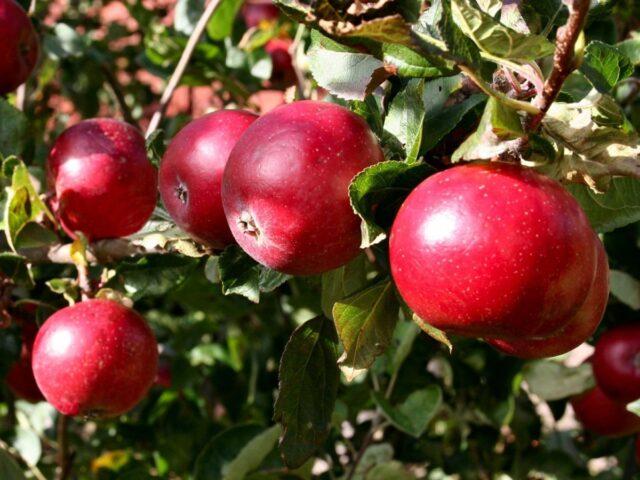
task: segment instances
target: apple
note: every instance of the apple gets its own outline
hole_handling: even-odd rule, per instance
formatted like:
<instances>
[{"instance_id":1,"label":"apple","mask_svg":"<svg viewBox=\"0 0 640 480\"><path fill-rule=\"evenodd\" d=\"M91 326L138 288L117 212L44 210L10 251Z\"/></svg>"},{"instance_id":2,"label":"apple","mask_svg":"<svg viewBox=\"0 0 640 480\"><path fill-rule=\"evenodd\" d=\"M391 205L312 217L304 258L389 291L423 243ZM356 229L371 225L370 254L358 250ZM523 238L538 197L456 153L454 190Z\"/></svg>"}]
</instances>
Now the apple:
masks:
<instances>
[{"instance_id":1,"label":"apple","mask_svg":"<svg viewBox=\"0 0 640 480\"><path fill-rule=\"evenodd\" d=\"M44 397L41 392L35 380L31 362L33 344L38 330L35 323L25 321L22 326L22 345L19 359L12 364L7 374L6 381L7 385L16 397L33 403L43 401Z\"/></svg>"},{"instance_id":2,"label":"apple","mask_svg":"<svg viewBox=\"0 0 640 480\"><path fill-rule=\"evenodd\" d=\"M436 328L461 335L498 339L545 338L559 330L574 316L585 301L595 277L597 250L594 232L577 201L557 182L519 165L494 162L481 162L458 166L431 176L414 189L402 205L393 224L390 239L390 262L392 274L400 294L412 310Z\"/></svg>"},{"instance_id":3,"label":"apple","mask_svg":"<svg viewBox=\"0 0 640 480\"><path fill-rule=\"evenodd\" d=\"M522 358L531 359L557 356L573 350L592 336L602 319L607 304L609 292L609 268L606 253L601 242L597 239L598 251L598 262L594 282L584 303L573 317L560 330L549 337L541 339L526 338L510 340L487 340L490 344L504 353Z\"/></svg>"},{"instance_id":4,"label":"apple","mask_svg":"<svg viewBox=\"0 0 640 480\"><path fill-rule=\"evenodd\" d=\"M339 267L358 255L361 240L359 220L350 206L348 190L352 178L364 168L383 160L383 154L374 136L362 118L339 105L315 101L301 101L279 107L255 121L245 132L232 152L224 172L222 191L223 204L228 223L238 244L257 261L278 271L298 275L318 274Z\"/></svg>"},{"instance_id":5,"label":"apple","mask_svg":"<svg viewBox=\"0 0 640 480\"><path fill-rule=\"evenodd\" d=\"M270 22L278 19L280 13L278 8L269 0L265 1L253 1L245 2L242 8L241 13L245 23L249 28L256 27L262 22L265 21Z\"/></svg>"},{"instance_id":6,"label":"apple","mask_svg":"<svg viewBox=\"0 0 640 480\"><path fill-rule=\"evenodd\" d=\"M287 84L295 82L295 72L293 68L292 57L289 51L293 41L289 38L271 38L265 45L265 50L271 58L272 62L272 70L271 81L276 82L287 83Z\"/></svg>"},{"instance_id":7,"label":"apple","mask_svg":"<svg viewBox=\"0 0 640 480\"><path fill-rule=\"evenodd\" d=\"M38 59L39 49L38 37L31 21L22 7L13 0L0 0L0 42L3 46L0 50L0 96L13 91L27 80L34 68Z\"/></svg>"},{"instance_id":8,"label":"apple","mask_svg":"<svg viewBox=\"0 0 640 480\"><path fill-rule=\"evenodd\" d=\"M577 418L583 425L587 429L601 435L616 437L629 435L640 431L640 417L626 410L625 405L617 402L608 397L599 386L597 386L587 392L575 397L571 400L571 404L575 412Z\"/></svg>"},{"instance_id":9,"label":"apple","mask_svg":"<svg viewBox=\"0 0 640 480\"><path fill-rule=\"evenodd\" d=\"M97 299L86 301L61 309L47 319L37 335L33 350L33 370L37 383L48 402L64 415L100 418L113 417L129 411L142 399L156 379L158 359L157 344L153 333L142 317L134 311L114 301Z\"/></svg>"},{"instance_id":10,"label":"apple","mask_svg":"<svg viewBox=\"0 0 640 480\"><path fill-rule=\"evenodd\" d=\"M99 118L83 121L65 130L57 139L50 153L47 166L49 182L54 190L57 214L64 229L73 237L73 232L80 231L91 240L120 237L135 233L144 225L151 215L156 204L157 188L156 170L147 158L144 138L135 127L113 119Z\"/></svg>"},{"instance_id":11,"label":"apple","mask_svg":"<svg viewBox=\"0 0 640 480\"><path fill-rule=\"evenodd\" d=\"M237 110L224 110L211 113L191 122L176 135L170 144L162 160L159 171L159 188L164 205L176 224L201 243L220 249L233 242L233 237L228 226L222 205L221 194L222 175L230 153L240 137L251 123L259 117L251 113Z\"/></svg>"},{"instance_id":12,"label":"apple","mask_svg":"<svg viewBox=\"0 0 640 480\"><path fill-rule=\"evenodd\" d=\"M594 374L598 384L607 395L619 402L628 403L640 398L640 324L632 323L614 327L601 335L596 344L593 359Z\"/></svg>"}]
</instances>

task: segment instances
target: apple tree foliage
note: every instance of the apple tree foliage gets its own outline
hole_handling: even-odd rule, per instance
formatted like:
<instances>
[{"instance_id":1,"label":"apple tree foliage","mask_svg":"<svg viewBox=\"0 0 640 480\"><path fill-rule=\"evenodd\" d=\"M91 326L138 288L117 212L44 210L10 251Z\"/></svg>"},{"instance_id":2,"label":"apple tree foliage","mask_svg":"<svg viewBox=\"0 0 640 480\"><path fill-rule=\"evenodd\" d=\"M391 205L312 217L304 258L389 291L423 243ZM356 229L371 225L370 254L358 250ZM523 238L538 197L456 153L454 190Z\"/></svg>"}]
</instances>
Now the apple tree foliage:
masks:
<instances>
[{"instance_id":1,"label":"apple tree foliage","mask_svg":"<svg viewBox=\"0 0 640 480\"><path fill-rule=\"evenodd\" d=\"M44 164L51 143L70 121L108 115L145 127L206 5L203 0L36 2L32 16L43 46L40 62L22 100L15 93L0 99L1 218L0 305L4 310L35 301L37 322L81 296L75 265L87 261L96 295L132 303L151 325L161 345L161 363L171 374L171 385L155 386L135 410L112 421L70 420L63 435L56 433L57 413L46 403L30 404L14 398L3 383L0 394L0 478L203 479L541 479L632 479L638 472L631 438L608 439L584 432L566 411L567 399L592 387L591 369L560 358L527 362L502 355L479 340L449 337L413 315L399 297L389 276L387 234L397 209L409 192L429 175L454 162L515 158L565 183L604 240L612 270L610 303L597 335L614 325L640 318L640 290L640 5L633 0L593 0L568 59L571 74L559 85L543 116L536 102L554 68L554 53L578 0L384 0L377 2L277 0L282 16L248 31L238 16L241 0L221 0L180 79L184 105L174 98L157 130L148 138L148 155L157 164L170 138L193 117L199 93L212 97L209 107L237 106L255 109L274 67L263 46L276 35L295 37L298 84L285 90L284 99L319 98L344 105L365 118L384 149L386 160L355 176L348 191L354 211L362 220L362 254L348 264L317 277L289 277L257 264L236 246L211 252L176 228L160 202L147 226L129 238L90 245L64 237L47 204ZM2 377L21 351L19 329L11 324L0 332ZM63 441L71 471L56 473Z\"/></svg>"}]
</instances>

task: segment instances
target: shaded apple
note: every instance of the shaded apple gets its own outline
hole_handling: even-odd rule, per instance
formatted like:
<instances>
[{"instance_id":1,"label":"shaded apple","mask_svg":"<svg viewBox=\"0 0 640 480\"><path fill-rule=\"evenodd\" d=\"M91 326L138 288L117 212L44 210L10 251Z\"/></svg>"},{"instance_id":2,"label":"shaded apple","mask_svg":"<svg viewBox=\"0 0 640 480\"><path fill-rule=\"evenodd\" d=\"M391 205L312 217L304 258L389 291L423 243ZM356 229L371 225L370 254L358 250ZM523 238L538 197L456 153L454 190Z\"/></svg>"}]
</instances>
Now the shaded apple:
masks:
<instances>
[{"instance_id":1,"label":"shaded apple","mask_svg":"<svg viewBox=\"0 0 640 480\"><path fill-rule=\"evenodd\" d=\"M293 68L293 61L289 50L293 41L289 38L273 38L268 41L264 48L271 58L272 62L272 72L270 80L276 83L290 84L295 82L295 72Z\"/></svg>"},{"instance_id":2,"label":"shaded apple","mask_svg":"<svg viewBox=\"0 0 640 480\"><path fill-rule=\"evenodd\" d=\"M300 275L318 274L343 265L358 254L361 238L359 220L350 207L348 189L352 178L363 169L383 159L383 154L374 136L363 119L343 107L329 103L313 101L301 101L279 107L254 122L246 131L232 152L224 172L222 194L227 221L238 244L257 261L279 271Z\"/></svg>"},{"instance_id":3,"label":"shaded apple","mask_svg":"<svg viewBox=\"0 0 640 480\"><path fill-rule=\"evenodd\" d=\"M545 337L558 330L577 313L586 298L595 276L597 251L594 232L577 201L558 183L529 169L512 164L483 162L458 166L429 177L412 192L401 207L394 222L390 238L390 261L393 277L400 293L411 309L433 326L451 333L487 338L518 339L526 336Z\"/></svg>"},{"instance_id":4,"label":"shaded apple","mask_svg":"<svg viewBox=\"0 0 640 480\"><path fill-rule=\"evenodd\" d=\"M173 138L162 160L159 171L159 188L164 205L176 224L197 240L215 248L223 248L234 241L228 226L222 205L221 194L222 175L230 153L240 137L251 123L259 117L251 113L237 110L224 110L211 113L189 123Z\"/></svg>"},{"instance_id":5,"label":"shaded apple","mask_svg":"<svg viewBox=\"0 0 640 480\"><path fill-rule=\"evenodd\" d=\"M600 435L616 437L629 435L640 431L640 418L626 409L624 404L616 402L609 397L597 386L587 392L575 397L571 399L571 404L575 412L576 416L586 429L590 430Z\"/></svg>"},{"instance_id":6,"label":"shaded apple","mask_svg":"<svg viewBox=\"0 0 640 480\"><path fill-rule=\"evenodd\" d=\"M38 329L35 323L30 321L25 321L22 326L22 345L19 359L11 365L6 378L7 385L16 397L33 403L45 400L38 386L34 377L32 366L32 354L33 344L37 334Z\"/></svg>"},{"instance_id":7,"label":"shaded apple","mask_svg":"<svg viewBox=\"0 0 640 480\"><path fill-rule=\"evenodd\" d=\"M591 337L602 320L607 304L609 292L609 270L607 256L602 244L598 239L598 263L594 282L584 303L573 317L557 332L546 338L527 338L507 340L486 340L493 346L504 353L522 358L530 359L557 356L573 350Z\"/></svg>"},{"instance_id":8,"label":"shaded apple","mask_svg":"<svg viewBox=\"0 0 640 480\"><path fill-rule=\"evenodd\" d=\"M31 21L21 6L13 0L0 0L0 43L2 47L0 51L0 96L13 91L27 80L34 68L38 59L39 49L38 37Z\"/></svg>"},{"instance_id":9,"label":"shaded apple","mask_svg":"<svg viewBox=\"0 0 640 480\"><path fill-rule=\"evenodd\" d=\"M105 118L100 118L83 121L69 128L58 137L50 153L47 163L49 182L54 190L56 215L67 232L73 236L73 232L80 231L91 240L120 237L135 233L144 225L151 215L155 206L157 194L157 184L156 171L147 158L144 139L138 130L124 122Z\"/></svg>"},{"instance_id":10,"label":"shaded apple","mask_svg":"<svg viewBox=\"0 0 640 480\"><path fill-rule=\"evenodd\" d=\"M142 317L134 311L114 301L101 299L86 301L64 308L48 318L38 333L33 350L33 369L37 383L48 402L65 415L103 418L117 416L133 408L144 396L156 379L158 359L157 343L151 330Z\"/></svg>"},{"instance_id":11,"label":"shaded apple","mask_svg":"<svg viewBox=\"0 0 640 480\"><path fill-rule=\"evenodd\" d=\"M279 9L269 0L265 1L261 0L249 1L244 3L241 11L242 17L248 28L257 27L261 22L265 21L270 22L278 19L280 14Z\"/></svg>"}]
</instances>

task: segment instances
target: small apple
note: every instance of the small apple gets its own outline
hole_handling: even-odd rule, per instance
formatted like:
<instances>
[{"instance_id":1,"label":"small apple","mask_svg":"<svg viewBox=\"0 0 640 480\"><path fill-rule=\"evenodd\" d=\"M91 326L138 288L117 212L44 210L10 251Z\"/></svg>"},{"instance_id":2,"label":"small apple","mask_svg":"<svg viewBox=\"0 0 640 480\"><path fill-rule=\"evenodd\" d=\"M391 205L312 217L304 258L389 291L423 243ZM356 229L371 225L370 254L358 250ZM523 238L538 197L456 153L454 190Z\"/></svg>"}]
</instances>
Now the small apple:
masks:
<instances>
[{"instance_id":1,"label":"small apple","mask_svg":"<svg viewBox=\"0 0 640 480\"><path fill-rule=\"evenodd\" d=\"M279 9L269 0L260 0L256 1L248 1L244 3L241 12L242 16L247 27L251 28L256 27L263 21L274 21L278 19L280 14Z\"/></svg>"},{"instance_id":2,"label":"small apple","mask_svg":"<svg viewBox=\"0 0 640 480\"><path fill-rule=\"evenodd\" d=\"M222 205L221 194L222 175L230 153L240 137L251 123L259 117L251 113L237 110L221 110L204 116L191 122L176 135L170 144L162 160L159 171L159 186L162 200L170 215L179 226L195 239L212 247L220 249L233 242L233 237L228 226Z\"/></svg>"},{"instance_id":3,"label":"small apple","mask_svg":"<svg viewBox=\"0 0 640 480\"><path fill-rule=\"evenodd\" d=\"M592 336L601 321L607 305L609 290L609 268L606 253L601 242L597 239L598 251L598 263L594 282L584 303L576 314L557 332L546 338L527 338L507 340L486 340L493 346L504 353L522 358L530 359L557 356L573 350Z\"/></svg>"},{"instance_id":4,"label":"small apple","mask_svg":"<svg viewBox=\"0 0 640 480\"><path fill-rule=\"evenodd\" d=\"M33 345L38 329L35 323L25 321L22 326L22 345L19 359L11 366L7 375L6 380L7 385L16 397L33 403L43 401L44 397L35 380L31 362Z\"/></svg>"},{"instance_id":5,"label":"small apple","mask_svg":"<svg viewBox=\"0 0 640 480\"><path fill-rule=\"evenodd\" d=\"M338 105L315 101L301 101L279 107L255 121L245 132L232 151L223 176L222 197L227 221L238 244L257 261L272 268L289 274L306 275L318 274L342 266L358 254L361 239L360 222L350 206L348 190L352 178L363 169L383 159L383 154L373 134L361 117Z\"/></svg>"},{"instance_id":6,"label":"small apple","mask_svg":"<svg viewBox=\"0 0 640 480\"><path fill-rule=\"evenodd\" d=\"M273 38L267 42L264 48L271 58L272 62L272 71L271 80L272 82L288 84L295 82L295 72L293 68L293 64L292 57L289 51L293 41L289 38Z\"/></svg>"},{"instance_id":7,"label":"small apple","mask_svg":"<svg viewBox=\"0 0 640 480\"><path fill-rule=\"evenodd\" d=\"M614 327L601 335L596 344L593 359L593 369L596 380L603 391L610 397L620 402L627 403L640 399L640 324L633 323Z\"/></svg>"},{"instance_id":8,"label":"small apple","mask_svg":"<svg viewBox=\"0 0 640 480\"><path fill-rule=\"evenodd\" d=\"M136 128L123 122L112 119L100 118L83 121L65 130L57 139L50 153L47 163L49 182L54 190L57 214L63 227L71 236L76 231L80 231L91 240L127 236L139 230L150 217L156 204L157 188L156 171L147 158L144 138Z\"/></svg>"},{"instance_id":9,"label":"small apple","mask_svg":"<svg viewBox=\"0 0 640 480\"><path fill-rule=\"evenodd\" d=\"M595 277L597 252L595 234L579 204L558 182L519 165L496 162L481 162L454 167L427 178L407 198L397 214L390 236L390 262L392 274L400 294L414 312L435 327L451 333L484 338L515 339L550 336L574 316L584 302Z\"/></svg>"},{"instance_id":10,"label":"small apple","mask_svg":"<svg viewBox=\"0 0 640 480\"><path fill-rule=\"evenodd\" d=\"M594 432L600 435L616 437L629 435L640 431L640 418L626 409L624 404L616 402L609 397L597 386L589 391L573 398L571 402L577 418L582 423L585 428Z\"/></svg>"},{"instance_id":11,"label":"small apple","mask_svg":"<svg viewBox=\"0 0 640 480\"><path fill-rule=\"evenodd\" d=\"M31 21L21 6L13 0L0 0L0 43L2 47L0 51L0 96L13 91L27 80L34 68L38 59L39 49L38 37Z\"/></svg>"},{"instance_id":12,"label":"small apple","mask_svg":"<svg viewBox=\"0 0 640 480\"><path fill-rule=\"evenodd\" d=\"M48 402L64 415L103 418L116 416L131 410L144 396L156 379L158 359L157 344L153 333L142 317L134 311L114 301L98 299L85 301L60 310L46 320L35 340L33 351L33 370L37 383Z\"/></svg>"}]
</instances>

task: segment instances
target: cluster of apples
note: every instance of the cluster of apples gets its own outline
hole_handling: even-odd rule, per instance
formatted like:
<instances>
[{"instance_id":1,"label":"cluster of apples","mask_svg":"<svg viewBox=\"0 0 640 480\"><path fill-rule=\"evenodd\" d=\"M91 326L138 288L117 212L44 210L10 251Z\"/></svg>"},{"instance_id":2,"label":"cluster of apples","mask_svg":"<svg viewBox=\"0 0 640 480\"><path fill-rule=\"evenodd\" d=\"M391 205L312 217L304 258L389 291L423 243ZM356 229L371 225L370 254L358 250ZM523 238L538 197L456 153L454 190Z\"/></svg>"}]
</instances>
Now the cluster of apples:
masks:
<instances>
[{"instance_id":1,"label":"cluster of apples","mask_svg":"<svg viewBox=\"0 0 640 480\"><path fill-rule=\"evenodd\" d=\"M592 366L596 384L594 388L572 399L571 403L577 417L586 428L600 435L616 437L624 436L640 432L640 417L627 410L626 405L640 399L640 324L627 324L610 329L601 335L596 344L593 356L589 360Z\"/></svg>"}]
</instances>

